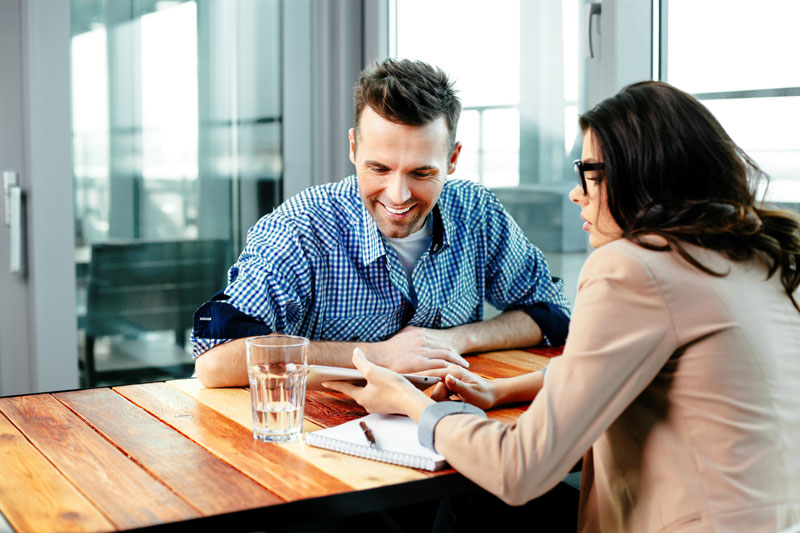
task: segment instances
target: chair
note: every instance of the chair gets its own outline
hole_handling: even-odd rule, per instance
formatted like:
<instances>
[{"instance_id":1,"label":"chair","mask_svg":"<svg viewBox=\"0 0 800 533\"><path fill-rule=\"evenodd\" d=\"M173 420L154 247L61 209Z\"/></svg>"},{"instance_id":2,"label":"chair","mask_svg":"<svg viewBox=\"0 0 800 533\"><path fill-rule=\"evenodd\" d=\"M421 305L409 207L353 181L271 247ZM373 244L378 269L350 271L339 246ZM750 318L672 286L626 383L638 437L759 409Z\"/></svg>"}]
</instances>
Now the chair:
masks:
<instances>
[{"instance_id":1,"label":"chair","mask_svg":"<svg viewBox=\"0 0 800 533\"><path fill-rule=\"evenodd\" d=\"M165 374L175 377L184 377L192 374L193 361L184 349L187 330L192 328L193 311L223 286L226 268L229 263L229 241L220 239L110 243L92 245L88 279L85 325L84 374L86 386L94 386L101 380L119 380L131 382ZM95 352L95 338L120 334L130 341L129 354L137 360L138 368L114 368L101 371L96 367ZM174 331L175 344L160 347L155 353L148 353L133 340L151 331Z\"/></svg>"}]
</instances>

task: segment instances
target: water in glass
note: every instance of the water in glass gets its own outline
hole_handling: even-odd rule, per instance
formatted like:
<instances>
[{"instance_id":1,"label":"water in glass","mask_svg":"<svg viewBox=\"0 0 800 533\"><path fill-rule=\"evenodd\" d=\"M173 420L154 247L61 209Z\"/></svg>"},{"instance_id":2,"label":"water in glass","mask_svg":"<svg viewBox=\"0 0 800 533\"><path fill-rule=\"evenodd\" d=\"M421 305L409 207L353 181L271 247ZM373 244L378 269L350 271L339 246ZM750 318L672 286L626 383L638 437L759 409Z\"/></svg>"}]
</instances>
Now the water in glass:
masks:
<instances>
[{"instance_id":1,"label":"water in glass","mask_svg":"<svg viewBox=\"0 0 800 533\"><path fill-rule=\"evenodd\" d=\"M300 437L303 422L306 379L308 369L307 365L291 363L267 363L259 365L252 365L249 370L254 436L258 440L277 441L293 440Z\"/></svg>"}]
</instances>

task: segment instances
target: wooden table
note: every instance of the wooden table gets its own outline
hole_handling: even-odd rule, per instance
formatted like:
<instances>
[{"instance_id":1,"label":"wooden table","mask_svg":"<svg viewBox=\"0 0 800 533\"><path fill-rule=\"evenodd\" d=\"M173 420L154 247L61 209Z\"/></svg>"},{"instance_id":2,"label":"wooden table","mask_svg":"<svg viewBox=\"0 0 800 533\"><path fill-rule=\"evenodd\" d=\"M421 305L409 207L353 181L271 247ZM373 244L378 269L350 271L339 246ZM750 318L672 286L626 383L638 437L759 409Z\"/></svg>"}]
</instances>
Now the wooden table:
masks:
<instances>
[{"instance_id":1,"label":"wooden table","mask_svg":"<svg viewBox=\"0 0 800 533\"><path fill-rule=\"evenodd\" d=\"M322 520L409 504L475 489L473 484L451 469L433 473L348 456L304 445L303 441L283 444L264 443L253 440L248 388L204 389L195 378L175 381L0 398L0 512L16 531L91 531L126 529L164 524L174 527L228 529L263 528L265 524L287 524L297 520ZM469 357L472 370L489 378L506 377L542 368L557 351L544 349L533 353L515 350ZM332 426L366 414L350 399L335 393L308 391L303 432ZM490 418L513 422L527 406L517 406L489 411Z\"/></svg>"}]
</instances>

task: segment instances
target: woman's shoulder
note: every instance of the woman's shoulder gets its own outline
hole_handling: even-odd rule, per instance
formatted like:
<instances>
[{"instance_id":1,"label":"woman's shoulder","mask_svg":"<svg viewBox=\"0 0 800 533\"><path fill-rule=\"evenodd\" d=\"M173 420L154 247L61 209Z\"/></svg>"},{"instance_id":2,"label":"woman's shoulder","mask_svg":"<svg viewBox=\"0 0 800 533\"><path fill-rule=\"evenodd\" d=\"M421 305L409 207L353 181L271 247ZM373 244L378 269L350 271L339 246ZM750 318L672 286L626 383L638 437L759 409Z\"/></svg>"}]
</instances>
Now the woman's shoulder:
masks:
<instances>
[{"instance_id":1,"label":"woman's shoulder","mask_svg":"<svg viewBox=\"0 0 800 533\"><path fill-rule=\"evenodd\" d=\"M665 247L666 241L659 236L646 237L645 243L654 246L649 248L625 239L618 239L595 250L588 258L581 272L581 278L603 276L613 276L631 283L636 281L647 282L669 283L670 279L686 281L687 277L698 276L703 277L708 275L695 267L679 255L677 251ZM729 261L716 252L686 244L686 251L703 263L716 270L725 271L729 268Z\"/></svg>"},{"instance_id":2,"label":"woman's shoulder","mask_svg":"<svg viewBox=\"0 0 800 533\"><path fill-rule=\"evenodd\" d=\"M667 260L672 251L661 251L649 249L632 242L627 239L618 239L596 249L590 254L585 263L583 271L587 272L628 269L638 269L647 264ZM651 244L662 245L666 243L650 240Z\"/></svg>"}]
</instances>

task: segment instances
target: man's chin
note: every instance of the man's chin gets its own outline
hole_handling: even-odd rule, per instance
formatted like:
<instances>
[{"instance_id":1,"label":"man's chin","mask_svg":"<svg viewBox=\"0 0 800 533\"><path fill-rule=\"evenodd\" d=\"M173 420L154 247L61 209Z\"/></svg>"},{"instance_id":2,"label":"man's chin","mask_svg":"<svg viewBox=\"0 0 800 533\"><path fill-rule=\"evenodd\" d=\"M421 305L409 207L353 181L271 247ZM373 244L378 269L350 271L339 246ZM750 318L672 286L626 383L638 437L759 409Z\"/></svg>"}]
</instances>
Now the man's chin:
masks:
<instances>
[{"instance_id":1,"label":"man's chin","mask_svg":"<svg viewBox=\"0 0 800 533\"><path fill-rule=\"evenodd\" d=\"M384 221L378 225L379 232L384 236L390 238L403 238L407 237L413 233L412 225L408 224L393 224Z\"/></svg>"},{"instance_id":2,"label":"man's chin","mask_svg":"<svg viewBox=\"0 0 800 533\"><path fill-rule=\"evenodd\" d=\"M380 233L384 236L390 238L397 239L401 239L407 237L412 233L407 230L402 230L404 231L399 230L387 231L379 229Z\"/></svg>"}]
</instances>

